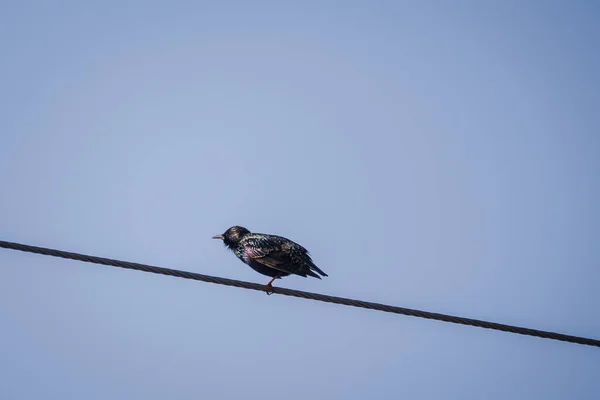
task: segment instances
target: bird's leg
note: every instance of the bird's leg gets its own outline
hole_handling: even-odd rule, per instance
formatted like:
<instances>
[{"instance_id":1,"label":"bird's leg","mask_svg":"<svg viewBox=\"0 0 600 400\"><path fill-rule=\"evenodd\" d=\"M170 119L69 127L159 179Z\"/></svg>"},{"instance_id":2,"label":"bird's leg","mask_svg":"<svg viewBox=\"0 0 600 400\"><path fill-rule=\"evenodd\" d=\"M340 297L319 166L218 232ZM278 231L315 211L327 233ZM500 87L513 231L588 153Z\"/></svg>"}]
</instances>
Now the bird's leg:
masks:
<instances>
[{"instance_id":1,"label":"bird's leg","mask_svg":"<svg viewBox=\"0 0 600 400\"><path fill-rule=\"evenodd\" d=\"M279 277L279 275L275 275L266 285L265 290L267 294L267 295L271 295L273 293L272 289L272 285L273 281ZM270 289L272 290L269 290Z\"/></svg>"}]
</instances>

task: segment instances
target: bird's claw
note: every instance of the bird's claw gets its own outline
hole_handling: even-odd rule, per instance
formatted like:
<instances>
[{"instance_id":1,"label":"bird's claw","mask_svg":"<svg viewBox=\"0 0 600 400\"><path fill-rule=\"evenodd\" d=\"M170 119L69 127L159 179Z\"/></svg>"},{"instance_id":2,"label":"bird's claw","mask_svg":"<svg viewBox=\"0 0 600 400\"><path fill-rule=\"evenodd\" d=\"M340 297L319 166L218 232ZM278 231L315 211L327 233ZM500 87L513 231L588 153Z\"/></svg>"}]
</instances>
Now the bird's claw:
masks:
<instances>
[{"instance_id":1,"label":"bird's claw","mask_svg":"<svg viewBox=\"0 0 600 400\"><path fill-rule=\"evenodd\" d=\"M265 290L266 294L270 296L270 295L274 293L273 288L274 287L270 284L266 285L265 286Z\"/></svg>"}]
</instances>

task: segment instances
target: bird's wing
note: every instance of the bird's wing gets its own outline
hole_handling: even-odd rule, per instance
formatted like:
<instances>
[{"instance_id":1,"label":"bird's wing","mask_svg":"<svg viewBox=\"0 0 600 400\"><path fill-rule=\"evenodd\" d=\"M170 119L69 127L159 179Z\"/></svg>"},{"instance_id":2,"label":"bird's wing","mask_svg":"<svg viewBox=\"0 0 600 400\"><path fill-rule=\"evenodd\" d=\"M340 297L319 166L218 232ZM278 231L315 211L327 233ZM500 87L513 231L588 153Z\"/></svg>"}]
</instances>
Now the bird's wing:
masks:
<instances>
[{"instance_id":1,"label":"bird's wing","mask_svg":"<svg viewBox=\"0 0 600 400\"><path fill-rule=\"evenodd\" d=\"M281 244L271 240L266 240L262 238L249 238L244 240L245 252L249 258L266 266L289 274L295 274L305 276L307 275L302 272L300 266L296 264L290 254L284 251Z\"/></svg>"}]
</instances>

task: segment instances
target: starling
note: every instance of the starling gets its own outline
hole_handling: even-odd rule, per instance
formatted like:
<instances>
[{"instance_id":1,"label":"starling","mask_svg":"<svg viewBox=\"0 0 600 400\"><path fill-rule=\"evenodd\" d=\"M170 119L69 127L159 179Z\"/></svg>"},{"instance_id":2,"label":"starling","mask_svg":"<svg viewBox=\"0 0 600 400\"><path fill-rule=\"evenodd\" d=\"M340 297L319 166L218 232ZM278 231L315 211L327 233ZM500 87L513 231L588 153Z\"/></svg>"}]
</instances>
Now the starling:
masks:
<instances>
[{"instance_id":1,"label":"starling","mask_svg":"<svg viewBox=\"0 0 600 400\"><path fill-rule=\"evenodd\" d=\"M212 237L215 239L221 239L226 247L233 251L238 258L257 272L273 278L266 285L267 294L271 294L272 285L273 281L292 274L305 277L310 276L321 279L319 275L329 276L314 264L307 250L300 245L284 237L273 235L257 233L252 233L246 228L239 226L232 226L223 234Z\"/></svg>"}]
</instances>

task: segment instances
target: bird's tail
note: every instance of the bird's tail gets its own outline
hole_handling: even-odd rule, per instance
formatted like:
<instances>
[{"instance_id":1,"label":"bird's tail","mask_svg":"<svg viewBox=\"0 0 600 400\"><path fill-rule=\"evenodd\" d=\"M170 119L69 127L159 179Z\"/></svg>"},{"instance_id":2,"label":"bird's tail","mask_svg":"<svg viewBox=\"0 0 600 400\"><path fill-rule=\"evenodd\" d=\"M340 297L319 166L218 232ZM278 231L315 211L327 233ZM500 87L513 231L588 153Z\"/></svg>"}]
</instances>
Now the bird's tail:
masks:
<instances>
[{"instance_id":1,"label":"bird's tail","mask_svg":"<svg viewBox=\"0 0 600 400\"><path fill-rule=\"evenodd\" d=\"M309 263L309 270L307 273L308 275L321 279L321 277L314 272L313 271L319 272L318 273L322 276L323 276L327 277L328 275L313 263Z\"/></svg>"}]
</instances>

